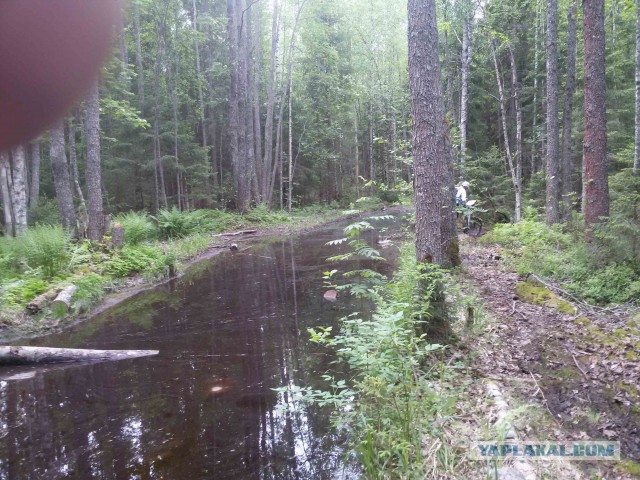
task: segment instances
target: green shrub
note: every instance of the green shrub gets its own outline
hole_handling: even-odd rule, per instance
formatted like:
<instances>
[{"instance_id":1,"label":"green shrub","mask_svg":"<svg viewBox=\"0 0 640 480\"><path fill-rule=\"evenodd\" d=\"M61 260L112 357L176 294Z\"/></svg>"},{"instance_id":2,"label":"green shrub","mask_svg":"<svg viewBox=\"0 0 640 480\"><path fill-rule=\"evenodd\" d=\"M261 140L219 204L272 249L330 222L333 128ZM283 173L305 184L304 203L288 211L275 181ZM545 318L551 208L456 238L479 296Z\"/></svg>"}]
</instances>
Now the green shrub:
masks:
<instances>
[{"instance_id":1,"label":"green shrub","mask_svg":"<svg viewBox=\"0 0 640 480\"><path fill-rule=\"evenodd\" d=\"M158 226L160 233L163 238L177 238L186 236L193 232L197 226L196 218L189 212L182 212L174 206L170 209L166 209L160 210L154 218Z\"/></svg>"},{"instance_id":2,"label":"green shrub","mask_svg":"<svg viewBox=\"0 0 640 480\"><path fill-rule=\"evenodd\" d=\"M261 203L254 208L249 210L244 216L244 220L245 220L251 223L260 224L276 224L289 222L291 218L286 212L279 210L270 210L268 206Z\"/></svg>"},{"instance_id":3,"label":"green shrub","mask_svg":"<svg viewBox=\"0 0 640 480\"><path fill-rule=\"evenodd\" d=\"M51 277L64 273L68 270L71 258L70 252L71 240L70 235L62 230L61 226L40 225L32 228L29 228L24 236L13 239L14 245L15 253L20 260L25 262L27 267L33 269L41 268L43 272L46 276Z\"/></svg>"},{"instance_id":4,"label":"green shrub","mask_svg":"<svg viewBox=\"0 0 640 480\"><path fill-rule=\"evenodd\" d=\"M218 233L236 227L239 222L239 216L236 214L232 214L223 210L211 209L202 209L200 210L196 210L190 213L191 221L194 227L194 231L201 233Z\"/></svg>"},{"instance_id":5,"label":"green shrub","mask_svg":"<svg viewBox=\"0 0 640 480\"><path fill-rule=\"evenodd\" d=\"M583 298L588 302L598 304L623 303L640 298L640 276L638 267L634 268L629 264L613 264L599 270L589 269L587 274L578 280L571 283L567 286L567 289Z\"/></svg>"},{"instance_id":6,"label":"green shrub","mask_svg":"<svg viewBox=\"0 0 640 480\"><path fill-rule=\"evenodd\" d=\"M129 246L125 245L119 253L106 263L105 272L106 273L115 277L123 278L135 273L143 273L147 271L153 271L160 268L164 265L164 256L161 250L157 248L140 246Z\"/></svg>"},{"instance_id":7,"label":"green shrub","mask_svg":"<svg viewBox=\"0 0 640 480\"><path fill-rule=\"evenodd\" d=\"M28 212L28 220L29 226L43 225L56 226L61 224L59 208L57 202L52 199L40 198L36 205L30 205Z\"/></svg>"},{"instance_id":8,"label":"green shrub","mask_svg":"<svg viewBox=\"0 0 640 480\"><path fill-rule=\"evenodd\" d=\"M72 282L77 288L77 289L73 297L74 303L74 309L76 314L85 312L98 303L104 296L105 292L104 288L105 278L95 273L92 273L84 276L75 278Z\"/></svg>"},{"instance_id":9,"label":"green shrub","mask_svg":"<svg viewBox=\"0 0 640 480\"><path fill-rule=\"evenodd\" d=\"M157 238L158 234L157 228L147 213L143 212L132 212L134 211L120 214L114 218L114 222L121 224L124 229L124 240L127 245L137 245L144 242L154 240Z\"/></svg>"},{"instance_id":10,"label":"green shrub","mask_svg":"<svg viewBox=\"0 0 640 480\"><path fill-rule=\"evenodd\" d=\"M31 300L47 290L49 284L40 278L28 278L21 281L15 285L8 288L4 296L3 300L7 305L23 307Z\"/></svg>"}]
</instances>

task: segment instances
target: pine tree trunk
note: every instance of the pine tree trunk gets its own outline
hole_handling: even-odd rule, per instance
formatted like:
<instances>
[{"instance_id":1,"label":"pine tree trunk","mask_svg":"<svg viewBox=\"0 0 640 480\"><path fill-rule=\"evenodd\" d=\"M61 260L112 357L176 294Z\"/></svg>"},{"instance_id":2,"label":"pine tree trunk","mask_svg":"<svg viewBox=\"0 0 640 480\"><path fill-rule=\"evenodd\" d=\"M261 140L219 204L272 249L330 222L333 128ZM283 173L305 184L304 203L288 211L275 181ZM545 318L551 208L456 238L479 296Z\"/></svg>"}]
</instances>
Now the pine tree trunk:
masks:
<instances>
[{"instance_id":1,"label":"pine tree trunk","mask_svg":"<svg viewBox=\"0 0 640 480\"><path fill-rule=\"evenodd\" d=\"M546 46L547 56L546 67L547 93L546 97L547 105L547 139L546 162L546 201L545 218L548 225L560 222L559 207L560 186L559 153L559 127L558 104L558 54L557 50L558 28L558 11L557 0L547 0L547 27Z\"/></svg>"},{"instance_id":2,"label":"pine tree trunk","mask_svg":"<svg viewBox=\"0 0 640 480\"><path fill-rule=\"evenodd\" d=\"M538 104L538 78L539 56L539 37L540 23L539 0L536 0L535 15L534 51L534 65L533 74L534 78L533 87L533 101L531 146L530 175L533 176L537 171L537 164L536 160L537 154L537 148L538 128L537 124L538 116L537 110Z\"/></svg>"},{"instance_id":3,"label":"pine tree trunk","mask_svg":"<svg viewBox=\"0 0 640 480\"><path fill-rule=\"evenodd\" d=\"M12 167L13 203L13 208L15 227L15 232L16 236L21 236L25 234L27 229L27 198L25 177L26 161L26 153L24 147L21 145L13 148L12 153Z\"/></svg>"},{"instance_id":4,"label":"pine tree trunk","mask_svg":"<svg viewBox=\"0 0 640 480\"><path fill-rule=\"evenodd\" d=\"M254 52L253 61L253 68L254 72L252 85L253 93L253 117L255 148L255 155L254 168L256 176L257 188L257 193L256 197L259 201L264 202L263 191L263 176L264 172L261 166L263 160L262 145L261 102L260 94L262 89L260 87L262 79L261 64L262 57L261 20L259 3L254 5L255 11L255 17L253 21L254 28L253 37Z\"/></svg>"},{"instance_id":5,"label":"pine tree trunk","mask_svg":"<svg viewBox=\"0 0 640 480\"><path fill-rule=\"evenodd\" d=\"M197 16L196 0L193 0L192 4L193 8L193 21L194 39L195 47L196 69L198 89L199 110L202 138L202 146L206 149L208 145L206 122L205 121L205 108L202 85L201 63L199 47Z\"/></svg>"},{"instance_id":6,"label":"pine tree trunk","mask_svg":"<svg viewBox=\"0 0 640 480\"><path fill-rule=\"evenodd\" d=\"M68 164L65 149L64 122L61 118L53 124L50 130L50 158L56 196L62 224L63 228L70 231L75 235L77 227L77 222L72 192Z\"/></svg>"},{"instance_id":7,"label":"pine tree trunk","mask_svg":"<svg viewBox=\"0 0 640 480\"><path fill-rule=\"evenodd\" d=\"M562 167L561 165L562 179L563 214L564 220L569 220L571 217L572 175L572 121L573 99L576 83L575 72L576 66L577 44L576 36L577 30L576 14L577 12L577 0L574 0L569 6L568 17L567 58L566 62L567 66L564 95L563 118L562 145Z\"/></svg>"},{"instance_id":8,"label":"pine tree trunk","mask_svg":"<svg viewBox=\"0 0 640 480\"><path fill-rule=\"evenodd\" d=\"M633 168L636 173L640 167L640 0L636 0L636 34L635 57L635 138L634 161Z\"/></svg>"},{"instance_id":9,"label":"pine tree trunk","mask_svg":"<svg viewBox=\"0 0 640 480\"><path fill-rule=\"evenodd\" d=\"M583 0L584 59L584 167L585 183L584 200L585 237L587 241L592 241L592 226L600 222L602 217L607 217L609 213L609 198L607 168L608 162L607 151L606 103L605 59L604 0Z\"/></svg>"},{"instance_id":10,"label":"pine tree trunk","mask_svg":"<svg viewBox=\"0 0 640 480\"><path fill-rule=\"evenodd\" d=\"M2 199L4 218L5 236L14 236L15 233L14 226L13 205L11 191L9 183L10 177L10 162L8 153L4 152L0 152L0 192Z\"/></svg>"},{"instance_id":11,"label":"pine tree trunk","mask_svg":"<svg viewBox=\"0 0 640 480\"><path fill-rule=\"evenodd\" d=\"M100 241L104 233L104 223L101 168L100 123L99 88L99 81L96 79L91 88L86 103L87 154L86 177L88 209L88 238L96 241Z\"/></svg>"},{"instance_id":12,"label":"pine tree trunk","mask_svg":"<svg viewBox=\"0 0 640 480\"><path fill-rule=\"evenodd\" d=\"M40 172L41 154L40 150L41 148L41 141L38 137L31 145L31 171L30 194L29 205L32 207L37 205L39 200L40 184Z\"/></svg>"},{"instance_id":13,"label":"pine tree trunk","mask_svg":"<svg viewBox=\"0 0 640 480\"><path fill-rule=\"evenodd\" d=\"M409 81L412 104L413 124L414 184L416 211L416 252L418 261L446 265L458 264L459 260L453 210L454 206L453 163L451 152L448 127L445 120L445 110L438 52L438 36L435 4L434 0L408 0L409 36Z\"/></svg>"}]
</instances>

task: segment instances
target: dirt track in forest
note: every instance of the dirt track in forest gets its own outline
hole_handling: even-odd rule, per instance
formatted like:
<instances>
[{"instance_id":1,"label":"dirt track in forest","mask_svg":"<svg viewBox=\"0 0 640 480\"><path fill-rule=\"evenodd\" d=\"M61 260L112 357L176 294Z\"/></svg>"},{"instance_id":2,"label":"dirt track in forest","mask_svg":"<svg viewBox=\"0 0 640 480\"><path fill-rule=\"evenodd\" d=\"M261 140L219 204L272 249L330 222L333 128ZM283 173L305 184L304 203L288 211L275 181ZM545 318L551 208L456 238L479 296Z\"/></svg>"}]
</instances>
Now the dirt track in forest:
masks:
<instances>
[{"instance_id":1,"label":"dirt track in forest","mask_svg":"<svg viewBox=\"0 0 640 480\"><path fill-rule=\"evenodd\" d=\"M533 420L525 414L515 422L519 438L527 440L620 440L624 466L614 468L610 462L591 462L584 471L589 478L636 478L640 459L640 339L639 322L624 315L603 314L581 311L563 313L547 304L538 305L526 302L517 294L516 287L523 280L506 265L502 253L495 247L480 244L475 240L464 235L462 255L465 275L471 282L475 291L483 299L484 307L492 318L470 348L475 350L480 359L475 366L479 375L496 381L509 399L510 406L535 405L546 413L546 421Z\"/></svg>"}]
</instances>

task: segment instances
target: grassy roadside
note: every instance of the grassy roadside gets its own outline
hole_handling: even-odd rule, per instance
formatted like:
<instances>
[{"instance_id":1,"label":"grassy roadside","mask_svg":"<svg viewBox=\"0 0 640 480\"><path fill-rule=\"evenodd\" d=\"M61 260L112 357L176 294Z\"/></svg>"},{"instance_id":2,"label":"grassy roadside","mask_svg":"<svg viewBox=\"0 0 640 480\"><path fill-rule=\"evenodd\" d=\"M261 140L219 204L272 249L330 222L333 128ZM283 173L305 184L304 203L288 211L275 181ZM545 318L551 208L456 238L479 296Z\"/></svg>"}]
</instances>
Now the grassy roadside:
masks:
<instances>
[{"instance_id":1,"label":"grassy roadside","mask_svg":"<svg viewBox=\"0 0 640 480\"><path fill-rule=\"evenodd\" d=\"M43 225L32 227L22 239L0 238L0 338L11 338L38 335L87 315L108 296L123 290L136 289L159 282L174 275L200 255L228 240L217 234L242 229L258 229L257 235L270 235L296 233L358 213L320 206L315 206L288 213L257 207L244 215L216 210L200 210L189 212L166 210L153 217L143 213L130 213L117 216L112 222L123 226L125 233L123 248L115 248L108 234L102 243L72 240L60 227ZM68 285L76 285L71 308L51 308L51 303L58 292Z\"/></svg>"}]
</instances>

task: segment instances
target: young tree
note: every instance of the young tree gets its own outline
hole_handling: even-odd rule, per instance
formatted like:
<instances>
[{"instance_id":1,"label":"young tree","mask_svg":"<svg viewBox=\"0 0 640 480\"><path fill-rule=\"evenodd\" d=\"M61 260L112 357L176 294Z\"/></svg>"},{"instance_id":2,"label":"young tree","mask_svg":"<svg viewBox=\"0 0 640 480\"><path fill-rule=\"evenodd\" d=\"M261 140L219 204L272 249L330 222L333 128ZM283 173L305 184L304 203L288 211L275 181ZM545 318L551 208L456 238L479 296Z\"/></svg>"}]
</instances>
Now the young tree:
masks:
<instances>
[{"instance_id":1,"label":"young tree","mask_svg":"<svg viewBox=\"0 0 640 480\"><path fill-rule=\"evenodd\" d=\"M71 231L75 234L77 226L77 222L73 199L68 165L65 150L64 122L61 118L53 124L50 130L50 158L56 197L60 213L62 226L66 229Z\"/></svg>"},{"instance_id":2,"label":"young tree","mask_svg":"<svg viewBox=\"0 0 640 480\"><path fill-rule=\"evenodd\" d=\"M592 239L592 226L609 215L609 198L607 168L608 164L607 143L606 110L605 46L604 13L604 0L583 0L584 69L584 142L583 146L584 154L584 184L583 207L585 223L585 238L589 243Z\"/></svg>"},{"instance_id":3,"label":"young tree","mask_svg":"<svg viewBox=\"0 0 640 480\"><path fill-rule=\"evenodd\" d=\"M104 222L102 188L101 156L100 133L100 113L99 82L97 79L91 87L86 100L86 130L87 156L86 175L88 210L88 235L89 239L98 241L101 240L104 233Z\"/></svg>"},{"instance_id":4,"label":"young tree","mask_svg":"<svg viewBox=\"0 0 640 480\"><path fill-rule=\"evenodd\" d=\"M559 181L559 132L558 109L558 54L557 50L558 32L558 9L557 0L547 0L547 38L546 43L547 61L546 65L547 79L547 93L546 97L547 109L547 139L546 162L546 224L551 225L560 222L559 207Z\"/></svg>"},{"instance_id":5,"label":"young tree","mask_svg":"<svg viewBox=\"0 0 640 480\"><path fill-rule=\"evenodd\" d=\"M471 33L473 18L473 13L471 10L471 2L467 0L463 4L464 11L461 60L461 82L460 105L460 158L463 163L466 156L467 128L468 126L469 82L469 78L472 58L472 52Z\"/></svg>"},{"instance_id":6,"label":"young tree","mask_svg":"<svg viewBox=\"0 0 640 480\"><path fill-rule=\"evenodd\" d=\"M448 126L445 122L445 114L438 49L438 37L435 2L431 0L408 0L409 31L409 83L412 102L413 125L414 181L416 212L416 250L418 261L446 265L458 264L458 249L453 212L454 202L452 166L453 162L450 145Z\"/></svg>"}]
</instances>

